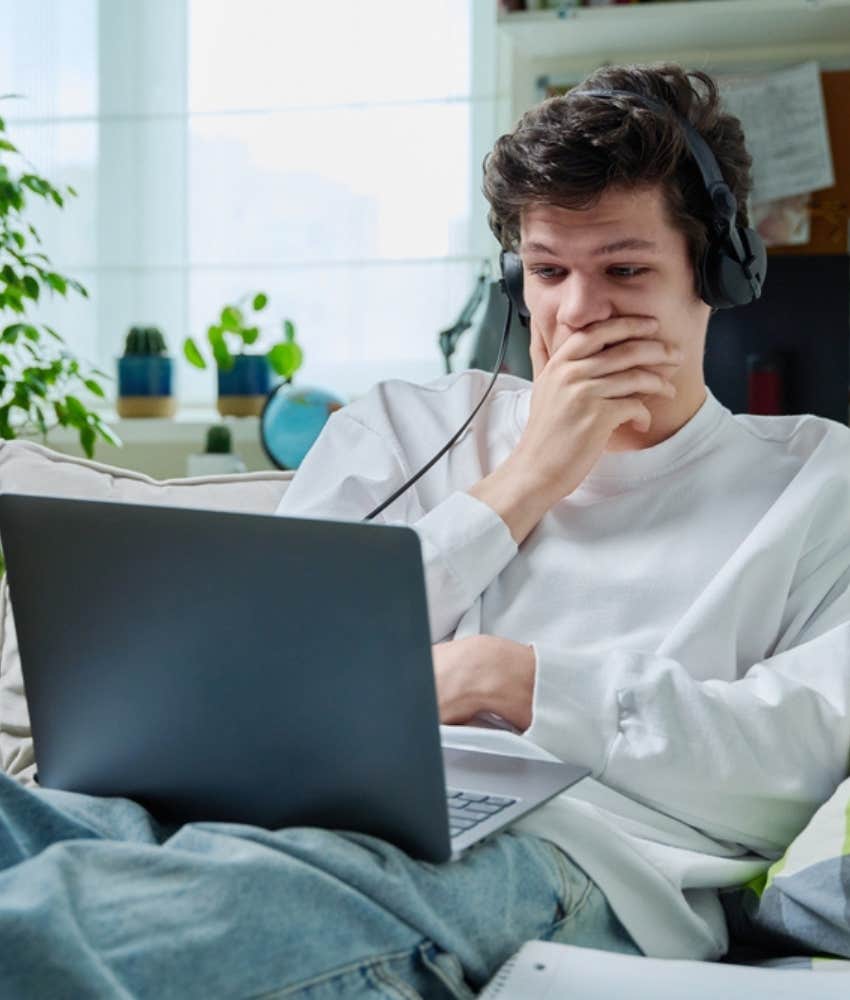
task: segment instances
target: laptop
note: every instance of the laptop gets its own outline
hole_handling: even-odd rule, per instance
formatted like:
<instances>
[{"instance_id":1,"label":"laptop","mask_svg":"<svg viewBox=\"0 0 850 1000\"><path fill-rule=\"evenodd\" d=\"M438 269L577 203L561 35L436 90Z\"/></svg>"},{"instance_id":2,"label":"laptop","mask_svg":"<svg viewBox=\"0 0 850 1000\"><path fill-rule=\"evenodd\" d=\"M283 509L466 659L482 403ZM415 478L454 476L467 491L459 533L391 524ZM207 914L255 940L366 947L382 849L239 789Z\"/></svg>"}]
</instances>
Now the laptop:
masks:
<instances>
[{"instance_id":1,"label":"laptop","mask_svg":"<svg viewBox=\"0 0 850 1000\"><path fill-rule=\"evenodd\" d=\"M227 820L270 828L304 825L366 833L385 839L418 859L445 861L550 799L590 772L572 764L441 747L420 542L409 527L7 494L0 496L0 531L28 701L39 783L44 787L135 799L164 821Z\"/></svg>"}]
</instances>

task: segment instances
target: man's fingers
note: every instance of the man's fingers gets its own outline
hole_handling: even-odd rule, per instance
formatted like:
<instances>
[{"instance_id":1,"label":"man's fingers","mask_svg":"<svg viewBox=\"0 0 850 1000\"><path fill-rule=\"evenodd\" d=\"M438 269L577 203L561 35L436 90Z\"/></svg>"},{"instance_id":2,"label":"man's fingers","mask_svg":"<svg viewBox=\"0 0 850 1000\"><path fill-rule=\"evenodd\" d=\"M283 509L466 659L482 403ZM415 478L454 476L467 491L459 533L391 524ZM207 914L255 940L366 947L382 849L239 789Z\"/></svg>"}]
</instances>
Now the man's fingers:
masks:
<instances>
[{"instance_id":1,"label":"man's fingers","mask_svg":"<svg viewBox=\"0 0 850 1000\"><path fill-rule=\"evenodd\" d=\"M622 316L595 324L585 329L571 333L560 347L552 354L552 358L571 360L578 360L595 355L607 347L627 340L651 338L658 330L658 321L652 317Z\"/></svg>"},{"instance_id":2,"label":"man's fingers","mask_svg":"<svg viewBox=\"0 0 850 1000\"><path fill-rule=\"evenodd\" d=\"M590 357L570 362L573 371L585 377L594 378L638 367L650 370L656 370L667 377L679 370L684 359L684 353L675 345L652 339L635 339L612 345Z\"/></svg>"},{"instance_id":3,"label":"man's fingers","mask_svg":"<svg viewBox=\"0 0 850 1000\"><path fill-rule=\"evenodd\" d=\"M643 369L637 368L627 372L615 373L591 382L595 392L608 399L619 398L636 395L654 395L658 394L674 398L676 394L675 386L660 374Z\"/></svg>"}]
</instances>

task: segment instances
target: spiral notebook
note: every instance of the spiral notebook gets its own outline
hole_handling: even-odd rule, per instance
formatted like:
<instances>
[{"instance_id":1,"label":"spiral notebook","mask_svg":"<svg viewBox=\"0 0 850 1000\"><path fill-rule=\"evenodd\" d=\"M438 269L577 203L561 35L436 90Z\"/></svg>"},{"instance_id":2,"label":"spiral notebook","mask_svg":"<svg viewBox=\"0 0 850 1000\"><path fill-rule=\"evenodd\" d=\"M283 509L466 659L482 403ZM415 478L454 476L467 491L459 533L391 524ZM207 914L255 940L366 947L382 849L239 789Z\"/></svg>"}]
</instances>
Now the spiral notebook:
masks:
<instances>
[{"instance_id":1,"label":"spiral notebook","mask_svg":"<svg viewBox=\"0 0 850 1000\"><path fill-rule=\"evenodd\" d=\"M711 1000L723 997L745 997L749 1000L798 1000L803 997L819 1000L845 1000L850 994L850 962L805 960L807 968L758 967L696 961L656 959L539 941L527 943L503 965L479 996L485 1000L595 1000Z\"/></svg>"}]
</instances>

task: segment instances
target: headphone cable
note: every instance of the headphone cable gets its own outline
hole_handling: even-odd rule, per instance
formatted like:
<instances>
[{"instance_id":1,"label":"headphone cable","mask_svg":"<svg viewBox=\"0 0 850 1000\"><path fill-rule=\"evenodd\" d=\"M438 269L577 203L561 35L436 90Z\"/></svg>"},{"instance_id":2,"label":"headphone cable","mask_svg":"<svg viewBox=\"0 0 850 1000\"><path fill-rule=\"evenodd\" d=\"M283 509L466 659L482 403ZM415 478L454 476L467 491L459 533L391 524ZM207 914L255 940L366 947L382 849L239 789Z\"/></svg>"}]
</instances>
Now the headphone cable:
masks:
<instances>
[{"instance_id":1,"label":"headphone cable","mask_svg":"<svg viewBox=\"0 0 850 1000\"><path fill-rule=\"evenodd\" d=\"M423 467L385 500L364 517L363 521L371 521L413 485L456 443L478 413L494 385L499 374L505 357L512 314L512 301L508 295L508 308L498 357L489 383L481 398L470 415L454 435ZM504 282L500 280L500 285L504 291Z\"/></svg>"}]
</instances>

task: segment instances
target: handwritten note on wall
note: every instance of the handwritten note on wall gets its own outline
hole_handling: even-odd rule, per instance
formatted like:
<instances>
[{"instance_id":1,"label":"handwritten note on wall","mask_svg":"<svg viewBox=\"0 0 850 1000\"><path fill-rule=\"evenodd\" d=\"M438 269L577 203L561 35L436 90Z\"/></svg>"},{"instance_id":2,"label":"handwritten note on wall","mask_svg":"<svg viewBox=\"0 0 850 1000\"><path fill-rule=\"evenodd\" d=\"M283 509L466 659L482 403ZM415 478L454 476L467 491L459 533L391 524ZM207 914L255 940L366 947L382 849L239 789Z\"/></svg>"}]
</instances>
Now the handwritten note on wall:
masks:
<instances>
[{"instance_id":1,"label":"handwritten note on wall","mask_svg":"<svg viewBox=\"0 0 850 1000\"><path fill-rule=\"evenodd\" d=\"M744 128L748 149L753 158L753 203L764 203L830 187L834 184L833 166L818 64L813 60L788 69L754 77L719 80L725 107L740 119Z\"/></svg>"}]
</instances>

